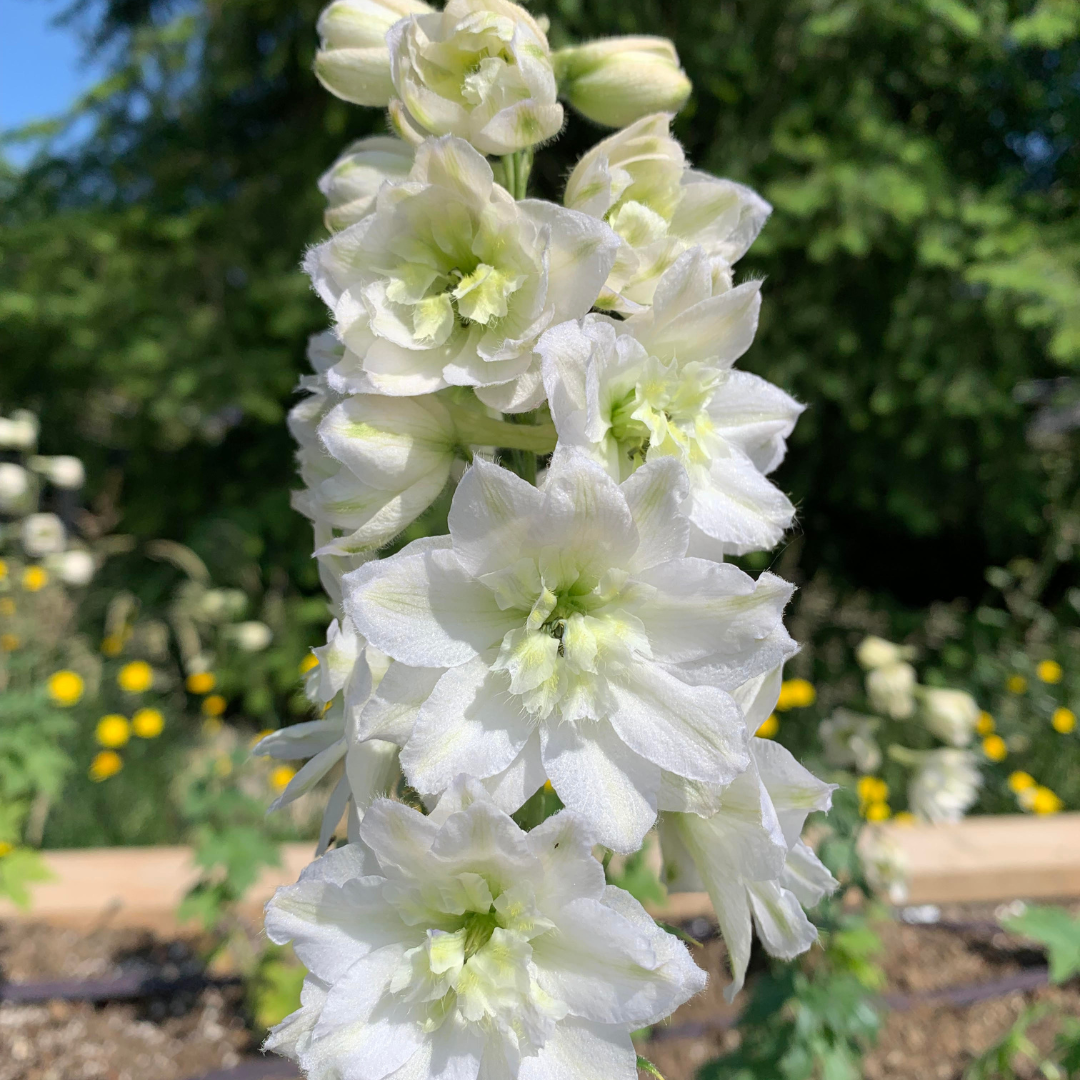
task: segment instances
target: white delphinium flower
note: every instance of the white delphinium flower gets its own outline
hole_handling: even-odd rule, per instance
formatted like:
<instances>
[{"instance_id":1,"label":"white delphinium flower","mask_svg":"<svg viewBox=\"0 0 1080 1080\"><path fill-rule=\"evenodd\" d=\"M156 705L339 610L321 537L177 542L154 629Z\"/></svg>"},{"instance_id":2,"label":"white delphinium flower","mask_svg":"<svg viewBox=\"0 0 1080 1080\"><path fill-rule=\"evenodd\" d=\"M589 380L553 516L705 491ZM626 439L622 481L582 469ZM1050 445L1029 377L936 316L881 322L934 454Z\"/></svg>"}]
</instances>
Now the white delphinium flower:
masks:
<instances>
[{"instance_id":1,"label":"white delphinium flower","mask_svg":"<svg viewBox=\"0 0 1080 1080\"><path fill-rule=\"evenodd\" d=\"M344 772L330 795L323 817L318 850L325 851L350 800L358 818L375 798L386 795L399 775L396 746L381 740L360 741L349 737L358 715L387 666L385 658L369 647L346 617L340 624L336 618L328 628L326 645L313 650L319 662L310 675L306 689L310 700L325 709L321 719L288 726L263 737L251 751L255 755L290 761L308 759L269 808L276 811L310 791L344 759Z\"/></svg>"},{"instance_id":2,"label":"white delphinium flower","mask_svg":"<svg viewBox=\"0 0 1080 1080\"><path fill-rule=\"evenodd\" d=\"M228 635L242 651L252 653L262 651L267 648L273 639L273 631L266 623L256 620L247 620L227 628Z\"/></svg>"},{"instance_id":3,"label":"white delphinium flower","mask_svg":"<svg viewBox=\"0 0 1080 1080\"><path fill-rule=\"evenodd\" d=\"M681 145L669 134L671 114L661 113L646 117L602 141L584 155L571 174L564 195L564 205L607 221L622 240L618 259L597 306L629 312L651 302L660 277L682 252L695 245L704 248L719 285L731 286L731 266L747 252L771 212L771 206L746 186L688 168Z\"/></svg>"},{"instance_id":4,"label":"white delphinium flower","mask_svg":"<svg viewBox=\"0 0 1080 1080\"><path fill-rule=\"evenodd\" d=\"M901 646L874 635L863 638L856 650L856 657L860 665L867 670L893 665L902 662L912 660L915 650L909 646Z\"/></svg>"},{"instance_id":5,"label":"white delphinium flower","mask_svg":"<svg viewBox=\"0 0 1080 1080\"><path fill-rule=\"evenodd\" d=\"M692 84L681 67L674 44L666 38L649 36L628 36L607 38L561 49L552 56L560 93L578 112L597 123L612 127L625 127L647 115L663 111L675 113L684 105L692 89Z\"/></svg>"},{"instance_id":6,"label":"white delphinium flower","mask_svg":"<svg viewBox=\"0 0 1080 1080\"><path fill-rule=\"evenodd\" d=\"M401 664L420 670L411 680L426 693L401 758L407 779L422 794L437 794L465 769L490 784L502 806L513 811L548 778L566 806L588 816L603 843L621 852L635 850L654 820L663 774L719 783L731 780L749 764L742 715L727 691L784 659L794 648L780 621L792 587L768 573L755 581L734 566L685 558L690 523L677 510L688 493L683 469L671 458L646 464L619 487L599 465L576 452L559 448L539 490L508 471L478 460L459 483L449 515L450 536L418 540L390 559L365 565L344 579L345 609L368 640Z\"/></svg>"},{"instance_id":7,"label":"white delphinium flower","mask_svg":"<svg viewBox=\"0 0 1080 1080\"><path fill-rule=\"evenodd\" d=\"M750 738L751 767L724 788L697 792L704 807L710 800L720 807L706 817L698 813L663 813L660 818L660 836L668 888L674 891L708 890L728 952L734 981L724 991L729 1002L743 985L750 954L753 927L770 955L789 960L807 950L817 938L817 930L802 911L835 890L838 883L800 836L809 812L829 810L835 785L824 783L798 763L784 747L768 739ZM780 668L741 687L736 696L744 709L748 734L756 730L775 707L780 687Z\"/></svg>"},{"instance_id":8,"label":"white delphinium flower","mask_svg":"<svg viewBox=\"0 0 1080 1080\"><path fill-rule=\"evenodd\" d=\"M31 488L31 476L24 467L12 462L0 462L0 511L7 512L13 512L27 503L27 497Z\"/></svg>"},{"instance_id":9,"label":"white delphinium flower","mask_svg":"<svg viewBox=\"0 0 1080 1080\"><path fill-rule=\"evenodd\" d=\"M976 800L982 780L974 754L967 749L943 748L920 755L921 760L908 788L908 804L916 815L934 823L954 823L962 819L965 813Z\"/></svg>"},{"instance_id":10,"label":"white delphinium flower","mask_svg":"<svg viewBox=\"0 0 1080 1080\"><path fill-rule=\"evenodd\" d=\"M82 548L73 548L47 557L46 564L64 583L76 587L86 586L92 579L96 569L96 561L90 552Z\"/></svg>"},{"instance_id":11,"label":"white delphinium flower","mask_svg":"<svg viewBox=\"0 0 1080 1080\"><path fill-rule=\"evenodd\" d=\"M566 322L546 332L537 346L553 419L562 444L583 449L617 480L623 480L644 462L674 456L687 470L691 487L685 511L692 522L691 552L714 558L774 547L795 514L790 500L764 476L783 461L786 439L803 407L781 390L755 375L731 369L753 341L760 305L759 283L752 282L715 294L707 255L698 247L684 253L662 277L651 308L617 324L602 315L588 315L580 322Z\"/></svg>"},{"instance_id":12,"label":"white delphinium flower","mask_svg":"<svg viewBox=\"0 0 1080 1080\"><path fill-rule=\"evenodd\" d=\"M965 691L945 688L920 687L917 692L921 717L927 728L940 739L954 747L964 747L970 744L974 736L981 712L978 704L972 696Z\"/></svg>"},{"instance_id":13,"label":"white delphinium flower","mask_svg":"<svg viewBox=\"0 0 1080 1080\"><path fill-rule=\"evenodd\" d=\"M906 853L894 836L877 827L867 827L861 835L859 842L859 852L868 883L876 894L886 896L890 902L897 905L905 903L909 897L910 863Z\"/></svg>"},{"instance_id":14,"label":"white delphinium flower","mask_svg":"<svg viewBox=\"0 0 1080 1080\"><path fill-rule=\"evenodd\" d=\"M390 103L395 126L404 133L459 136L486 155L507 155L553 138L563 126L563 108L559 106L549 44L543 29L525 9L507 0L450 0L441 13L415 15L396 24L387 35L395 100Z\"/></svg>"},{"instance_id":15,"label":"white delphinium flower","mask_svg":"<svg viewBox=\"0 0 1080 1080\"><path fill-rule=\"evenodd\" d=\"M818 728L826 762L831 765L842 767L854 764L859 773L872 774L877 772L882 762L882 753L876 739L876 734L881 724L880 718L859 714L843 708L837 708L827 720L821 722Z\"/></svg>"},{"instance_id":16,"label":"white delphinium flower","mask_svg":"<svg viewBox=\"0 0 1080 1080\"><path fill-rule=\"evenodd\" d=\"M637 1059L629 1032L662 1019L703 987L706 979L681 943L658 927L629 894L605 883L603 869L590 852L596 838L584 821L566 810L526 833L488 800L482 788L462 778L445 794L431 817L389 800L376 801L361 822L357 841L324 856L305 870L297 884L279 889L267 907L266 932L274 943L290 942L307 970L300 1008L272 1031L265 1046L298 1062L309 1080L413 1080L438 1077L448 1080L591 1080L635 1080Z\"/></svg>"},{"instance_id":17,"label":"white delphinium flower","mask_svg":"<svg viewBox=\"0 0 1080 1080\"><path fill-rule=\"evenodd\" d=\"M43 512L30 514L22 520L20 531L21 543L27 555L33 558L56 554L63 551L66 543L66 530L60 518L54 513Z\"/></svg>"},{"instance_id":18,"label":"white delphinium flower","mask_svg":"<svg viewBox=\"0 0 1080 1080\"><path fill-rule=\"evenodd\" d=\"M337 97L359 105L386 107L394 92L391 71L390 51L386 39L387 31L402 18L416 14L430 13L432 9L420 0L334 0L320 15L317 26L321 47L315 57L315 73L324 87Z\"/></svg>"},{"instance_id":19,"label":"white delphinium flower","mask_svg":"<svg viewBox=\"0 0 1080 1080\"><path fill-rule=\"evenodd\" d=\"M916 670L909 663L901 661L872 668L866 675L865 684L868 698L872 708L897 720L910 718L915 713L915 693L917 682Z\"/></svg>"},{"instance_id":20,"label":"white delphinium flower","mask_svg":"<svg viewBox=\"0 0 1080 1080\"><path fill-rule=\"evenodd\" d=\"M39 432L39 422L37 416L28 410L19 409L12 412L9 417L0 417L0 448L28 451L36 445Z\"/></svg>"},{"instance_id":21,"label":"white delphinium flower","mask_svg":"<svg viewBox=\"0 0 1080 1080\"><path fill-rule=\"evenodd\" d=\"M376 195L384 182L399 182L406 179L414 163L415 149L402 140L391 136L370 136L351 143L319 180L319 188L329 203L323 217L328 231L335 232L360 220L374 209Z\"/></svg>"},{"instance_id":22,"label":"white delphinium flower","mask_svg":"<svg viewBox=\"0 0 1080 1080\"><path fill-rule=\"evenodd\" d=\"M46 456L34 455L28 461L30 468L44 476L53 486L65 489L79 489L85 482L85 469L80 458L68 455Z\"/></svg>"},{"instance_id":23,"label":"white delphinium flower","mask_svg":"<svg viewBox=\"0 0 1080 1080\"><path fill-rule=\"evenodd\" d=\"M494 179L489 163L461 139L446 137L423 143L407 182L382 186L373 212L309 253L305 265L319 293L333 311L347 354L335 368L342 381L329 385L343 392L416 396L451 385L474 386L483 402L504 412L535 408L544 395L533 351L536 340L549 325L586 314L612 267L618 240L607 227L592 217L536 200L515 201Z\"/></svg>"}]
</instances>

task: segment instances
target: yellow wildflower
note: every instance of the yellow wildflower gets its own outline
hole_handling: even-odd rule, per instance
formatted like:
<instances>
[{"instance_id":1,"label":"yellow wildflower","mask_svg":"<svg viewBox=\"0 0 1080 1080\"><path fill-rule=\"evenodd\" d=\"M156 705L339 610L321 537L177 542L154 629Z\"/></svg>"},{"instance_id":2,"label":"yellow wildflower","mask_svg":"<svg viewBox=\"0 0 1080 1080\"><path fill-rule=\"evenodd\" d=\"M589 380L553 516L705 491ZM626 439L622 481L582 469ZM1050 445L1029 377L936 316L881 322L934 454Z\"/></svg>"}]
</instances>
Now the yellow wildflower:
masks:
<instances>
[{"instance_id":1,"label":"yellow wildflower","mask_svg":"<svg viewBox=\"0 0 1080 1080\"><path fill-rule=\"evenodd\" d=\"M46 570L40 566L33 565L25 568L22 577L22 585L25 590L31 592L36 592L43 588L48 582L49 576Z\"/></svg>"},{"instance_id":2,"label":"yellow wildflower","mask_svg":"<svg viewBox=\"0 0 1080 1080\"><path fill-rule=\"evenodd\" d=\"M189 692L196 694L206 694L213 690L216 684L215 676L209 672L196 672L189 675L186 680L186 687Z\"/></svg>"},{"instance_id":3,"label":"yellow wildflower","mask_svg":"<svg viewBox=\"0 0 1080 1080\"><path fill-rule=\"evenodd\" d=\"M121 689L130 693L141 693L150 689L153 683L154 675L153 670L149 664L144 661L139 660L127 663L120 670L117 676L117 682Z\"/></svg>"},{"instance_id":4,"label":"yellow wildflower","mask_svg":"<svg viewBox=\"0 0 1080 1080\"><path fill-rule=\"evenodd\" d=\"M990 735L983 740L982 747L984 754L990 761L997 762L1003 761L1007 756L1008 752L1006 743L999 735Z\"/></svg>"},{"instance_id":5,"label":"yellow wildflower","mask_svg":"<svg viewBox=\"0 0 1080 1080\"><path fill-rule=\"evenodd\" d=\"M131 730L129 722L125 717L119 714L107 714L98 721L95 731L95 737L102 746L115 749L123 746L130 740Z\"/></svg>"},{"instance_id":6,"label":"yellow wildflower","mask_svg":"<svg viewBox=\"0 0 1080 1080\"><path fill-rule=\"evenodd\" d=\"M1061 734L1069 734L1076 728L1076 716L1070 709L1063 707L1056 708L1051 717L1051 723L1055 731Z\"/></svg>"},{"instance_id":7,"label":"yellow wildflower","mask_svg":"<svg viewBox=\"0 0 1080 1080\"><path fill-rule=\"evenodd\" d=\"M976 731L978 735L984 737L993 734L996 728L995 720L991 714L985 711L981 711L976 724Z\"/></svg>"},{"instance_id":8,"label":"yellow wildflower","mask_svg":"<svg viewBox=\"0 0 1080 1080\"><path fill-rule=\"evenodd\" d=\"M871 776L863 776L858 780L857 789L860 800L866 804L886 801L889 794L889 786L884 780Z\"/></svg>"},{"instance_id":9,"label":"yellow wildflower","mask_svg":"<svg viewBox=\"0 0 1080 1080\"><path fill-rule=\"evenodd\" d=\"M0 558L0 582L6 579L8 575L8 566L6 561Z\"/></svg>"},{"instance_id":10,"label":"yellow wildflower","mask_svg":"<svg viewBox=\"0 0 1080 1080\"><path fill-rule=\"evenodd\" d=\"M1018 695L1024 693L1027 688L1027 680L1023 675L1017 674L1011 674L1006 681L1006 688L1010 693Z\"/></svg>"},{"instance_id":11,"label":"yellow wildflower","mask_svg":"<svg viewBox=\"0 0 1080 1080\"><path fill-rule=\"evenodd\" d=\"M224 713L227 706L227 701L221 694L212 694L205 698L202 703L202 710L204 714L209 717L219 717Z\"/></svg>"},{"instance_id":12,"label":"yellow wildflower","mask_svg":"<svg viewBox=\"0 0 1080 1080\"><path fill-rule=\"evenodd\" d=\"M301 676L305 675L319 664L318 658L313 652L309 652L302 660L299 665L299 672Z\"/></svg>"},{"instance_id":13,"label":"yellow wildflower","mask_svg":"<svg viewBox=\"0 0 1080 1080\"><path fill-rule=\"evenodd\" d=\"M64 669L53 673L49 678L47 684L47 692L54 703L63 707L69 707L77 703L83 695L85 684L81 676L76 672Z\"/></svg>"},{"instance_id":14,"label":"yellow wildflower","mask_svg":"<svg viewBox=\"0 0 1080 1080\"><path fill-rule=\"evenodd\" d=\"M0 859L10 854L14 849L14 845L7 841L0 841Z\"/></svg>"},{"instance_id":15,"label":"yellow wildflower","mask_svg":"<svg viewBox=\"0 0 1080 1080\"><path fill-rule=\"evenodd\" d=\"M1032 811L1039 815L1048 815L1060 812L1063 808L1063 802L1051 789L1040 785L1035 790L1031 803Z\"/></svg>"},{"instance_id":16,"label":"yellow wildflower","mask_svg":"<svg viewBox=\"0 0 1080 1080\"><path fill-rule=\"evenodd\" d=\"M123 761L119 754L112 750L103 750L95 755L89 768L89 775L91 779L97 782L103 781L119 772L123 766Z\"/></svg>"},{"instance_id":17,"label":"yellow wildflower","mask_svg":"<svg viewBox=\"0 0 1080 1080\"><path fill-rule=\"evenodd\" d=\"M908 811L898 811L893 817L894 824L905 826L915 825L916 821L915 815Z\"/></svg>"},{"instance_id":18,"label":"yellow wildflower","mask_svg":"<svg viewBox=\"0 0 1080 1080\"><path fill-rule=\"evenodd\" d=\"M269 775L269 780L272 787L279 792L285 788L296 774L296 769L288 765L282 764L274 768Z\"/></svg>"},{"instance_id":19,"label":"yellow wildflower","mask_svg":"<svg viewBox=\"0 0 1080 1080\"><path fill-rule=\"evenodd\" d=\"M1063 674L1063 670L1060 664L1053 660L1048 659L1040 662L1036 668L1036 674L1040 681L1049 684L1056 684L1060 682Z\"/></svg>"},{"instance_id":20,"label":"yellow wildflower","mask_svg":"<svg viewBox=\"0 0 1080 1080\"><path fill-rule=\"evenodd\" d=\"M769 739L774 738L779 729L779 721L777 716L773 713L763 721L756 732L757 737Z\"/></svg>"},{"instance_id":21,"label":"yellow wildflower","mask_svg":"<svg viewBox=\"0 0 1080 1080\"><path fill-rule=\"evenodd\" d=\"M1029 773L1018 770L1010 774L1007 781L1010 790L1017 794L1035 787L1036 783L1033 777Z\"/></svg>"},{"instance_id":22,"label":"yellow wildflower","mask_svg":"<svg viewBox=\"0 0 1080 1080\"><path fill-rule=\"evenodd\" d=\"M816 689L809 681L799 678L790 680L785 680L782 684L776 706L777 711L786 711L793 708L808 707L816 701Z\"/></svg>"},{"instance_id":23,"label":"yellow wildflower","mask_svg":"<svg viewBox=\"0 0 1080 1080\"><path fill-rule=\"evenodd\" d=\"M141 708L132 716L131 726L134 733L138 738L149 739L156 738L162 733L164 726L164 716L159 710L152 708Z\"/></svg>"},{"instance_id":24,"label":"yellow wildflower","mask_svg":"<svg viewBox=\"0 0 1080 1080\"><path fill-rule=\"evenodd\" d=\"M891 810L887 803L881 802L873 802L868 805L865 810L865 816L868 821L877 822L888 820L891 815Z\"/></svg>"},{"instance_id":25,"label":"yellow wildflower","mask_svg":"<svg viewBox=\"0 0 1080 1080\"><path fill-rule=\"evenodd\" d=\"M12 652L19 648L21 644L21 640L17 635L10 633L0 634L0 650L8 652Z\"/></svg>"}]
</instances>

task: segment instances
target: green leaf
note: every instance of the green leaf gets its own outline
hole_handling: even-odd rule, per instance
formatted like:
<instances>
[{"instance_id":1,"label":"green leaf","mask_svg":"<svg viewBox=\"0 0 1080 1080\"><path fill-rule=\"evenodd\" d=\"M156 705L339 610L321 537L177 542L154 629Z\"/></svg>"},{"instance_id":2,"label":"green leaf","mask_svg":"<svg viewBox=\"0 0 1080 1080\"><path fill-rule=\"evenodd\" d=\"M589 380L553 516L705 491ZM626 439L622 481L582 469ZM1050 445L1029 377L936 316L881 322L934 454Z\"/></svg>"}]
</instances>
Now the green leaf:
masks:
<instances>
[{"instance_id":1,"label":"green leaf","mask_svg":"<svg viewBox=\"0 0 1080 1080\"><path fill-rule=\"evenodd\" d=\"M1036 940L1047 948L1049 958L1050 978L1053 983L1060 983L1080 972L1080 919L1073 917L1062 908L1054 906L1030 907L1023 914L1002 919L1001 924L1007 931Z\"/></svg>"}]
</instances>

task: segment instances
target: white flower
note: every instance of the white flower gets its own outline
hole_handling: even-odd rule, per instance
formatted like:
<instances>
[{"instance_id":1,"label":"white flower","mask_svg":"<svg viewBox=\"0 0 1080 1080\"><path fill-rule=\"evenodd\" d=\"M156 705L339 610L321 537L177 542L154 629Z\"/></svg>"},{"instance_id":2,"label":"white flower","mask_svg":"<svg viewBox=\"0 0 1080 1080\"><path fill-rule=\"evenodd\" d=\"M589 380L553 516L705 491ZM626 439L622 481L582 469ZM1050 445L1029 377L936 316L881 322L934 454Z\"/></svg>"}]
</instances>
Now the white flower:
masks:
<instances>
[{"instance_id":1,"label":"white flower","mask_svg":"<svg viewBox=\"0 0 1080 1080\"><path fill-rule=\"evenodd\" d=\"M229 635L243 652L260 652L267 648L273 639L273 632L267 624L257 620L248 620L235 625L229 628Z\"/></svg>"},{"instance_id":2,"label":"white flower","mask_svg":"<svg viewBox=\"0 0 1080 1080\"><path fill-rule=\"evenodd\" d=\"M882 752L876 740L876 734L881 722L879 718L856 713L843 708L836 708L830 718L819 724L819 737L823 746L825 759L828 764L841 767L854 764L858 772L864 774L876 773L882 761Z\"/></svg>"},{"instance_id":3,"label":"white flower","mask_svg":"<svg viewBox=\"0 0 1080 1080\"><path fill-rule=\"evenodd\" d=\"M966 749L944 748L926 753L909 784L908 801L913 813L933 823L951 823L959 821L976 800L981 781L974 754Z\"/></svg>"},{"instance_id":4,"label":"white flower","mask_svg":"<svg viewBox=\"0 0 1080 1080\"><path fill-rule=\"evenodd\" d=\"M414 148L400 139L389 136L372 136L355 141L349 146L319 180L319 189L327 199L328 205L324 218L327 229L332 233L360 220L374 209L376 195L384 182L400 182L407 178L414 162Z\"/></svg>"},{"instance_id":5,"label":"white flower","mask_svg":"<svg viewBox=\"0 0 1080 1080\"><path fill-rule=\"evenodd\" d=\"M31 483L30 474L20 465L10 462L0 462L0 510L7 512L12 512L23 503L30 489Z\"/></svg>"},{"instance_id":6,"label":"white flower","mask_svg":"<svg viewBox=\"0 0 1080 1080\"><path fill-rule=\"evenodd\" d=\"M85 482L85 471L82 461L76 457L67 455L49 456L35 456L29 459L30 468L46 477L49 482L56 487L66 489L76 489L82 487Z\"/></svg>"},{"instance_id":7,"label":"white flower","mask_svg":"<svg viewBox=\"0 0 1080 1080\"><path fill-rule=\"evenodd\" d=\"M981 711L977 703L971 695L961 690L941 688L920 688L918 694L922 718L927 728L939 738L955 747L963 747L969 745L974 735Z\"/></svg>"},{"instance_id":8,"label":"white flower","mask_svg":"<svg viewBox=\"0 0 1080 1080\"><path fill-rule=\"evenodd\" d=\"M637 1072L630 1031L661 1020L705 985L705 977L679 941L659 928L630 895L605 883L602 868L590 852L595 838L578 817L564 811L527 833L487 800L483 789L462 779L445 795L430 818L388 799L376 802L363 818L357 841L323 856L305 870L297 884L279 889L267 907L266 930L272 942L290 942L308 971L299 1009L271 1032L265 1047L298 1061L309 1080L478 1080L592 1080L635 1080Z\"/></svg>"},{"instance_id":9,"label":"white flower","mask_svg":"<svg viewBox=\"0 0 1080 1080\"><path fill-rule=\"evenodd\" d=\"M26 553L31 557L39 557L55 554L64 550L66 539L66 531L60 518L52 513L33 513L24 518L21 524L21 542Z\"/></svg>"},{"instance_id":10,"label":"white flower","mask_svg":"<svg viewBox=\"0 0 1080 1080\"><path fill-rule=\"evenodd\" d=\"M406 115L399 123L436 135L454 135L466 140L484 155L507 155L557 136L563 124L563 108L559 105L549 46L543 29L526 10L507 0L449 0L442 13L413 16L396 24L388 35L393 86Z\"/></svg>"},{"instance_id":11,"label":"white flower","mask_svg":"<svg viewBox=\"0 0 1080 1080\"><path fill-rule=\"evenodd\" d=\"M870 669L865 680L867 694L872 708L889 716L894 719L906 719L914 715L915 705L916 673L914 668L906 662L899 661Z\"/></svg>"},{"instance_id":12,"label":"white flower","mask_svg":"<svg viewBox=\"0 0 1080 1080\"><path fill-rule=\"evenodd\" d=\"M578 112L597 123L612 127L624 127L649 114L664 111L676 112L683 106L693 87L682 69L673 43L666 38L645 36L607 38L563 49L552 55L560 93Z\"/></svg>"},{"instance_id":13,"label":"white flower","mask_svg":"<svg viewBox=\"0 0 1080 1080\"><path fill-rule=\"evenodd\" d=\"M798 763L787 750L772 740L751 738L751 767L723 789L708 794L720 807L706 817L696 813L662 813L660 820L660 835L668 887L674 891L708 889L728 952L734 980L724 991L729 1002L742 987L750 953L753 926L769 954L789 960L807 950L817 938L817 930L802 911L835 890L838 883L800 837L808 813L828 810L835 785L824 783ZM744 709L748 733L754 731L774 709L782 679L779 668L740 687L737 697Z\"/></svg>"},{"instance_id":14,"label":"white flower","mask_svg":"<svg viewBox=\"0 0 1080 1080\"><path fill-rule=\"evenodd\" d=\"M682 252L697 244L707 254L718 283L731 286L731 267L747 251L772 211L768 203L746 186L688 168L681 146L669 135L670 114L662 113L645 118L603 140L584 155L570 175L564 195L564 205L607 221L622 240L618 261L596 306L630 312L650 303L660 277Z\"/></svg>"},{"instance_id":15,"label":"white flower","mask_svg":"<svg viewBox=\"0 0 1080 1080\"><path fill-rule=\"evenodd\" d=\"M95 559L89 551L81 548L74 548L49 556L46 561L47 565L66 584L76 587L85 586L91 581L96 569Z\"/></svg>"},{"instance_id":16,"label":"white flower","mask_svg":"<svg viewBox=\"0 0 1080 1080\"><path fill-rule=\"evenodd\" d=\"M536 200L516 201L494 181L491 167L479 153L460 139L445 137L421 145L408 181L381 187L373 212L309 253L305 265L321 296L333 310L347 355L327 373L331 387L342 392L416 396L454 385L479 387L478 396L488 405L506 412L533 408L542 401L543 391L532 348L541 332L554 323L586 314L612 267L618 240L605 225L588 216Z\"/></svg>"},{"instance_id":17,"label":"white flower","mask_svg":"<svg viewBox=\"0 0 1080 1080\"><path fill-rule=\"evenodd\" d=\"M318 849L319 853L327 849L335 828L350 802L354 817L360 818L374 799L387 794L398 777L397 746L383 740L371 739L361 742L353 737L357 717L385 668L384 657L369 648L348 619L340 623L335 619L328 628L326 645L313 650L320 661L308 679L309 698L329 706L322 719L291 725L265 736L253 747L252 754L290 761L308 759L268 810L277 810L310 791L344 759L344 772L330 795L324 814Z\"/></svg>"},{"instance_id":18,"label":"white flower","mask_svg":"<svg viewBox=\"0 0 1080 1080\"><path fill-rule=\"evenodd\" d=\"M863 639L859 644L856 650L856 657L859 663L864 669L869 670L892 665L912 659L915 650L909 646L900 646L879 637L871 635Z\"/></svg>"},{"instance_id":19,"label":"white flower","mask_svg":"<svg viewBox=\"0 0 1080 1080\"><path fill-rule=\"evenodd\" d=\"M8 418L0 417L0 448L19 450L29 450L33 448L37 441L39 430L39 422L35 414L27 410L15 410Z\"/></svg>"},{"instance_id":20,"label":"white flower","mask_svg":"<svg viewBox=\"0 0 1080 1080\"><path fill-rule=\"evenodd\" d=\"M537 346L553 419L562 444L582 449L620 481L645 462L673 456L687 469L691 489L685 510L692 523L691 553L722 559L724 552L738 554L775 547L795 512L786 496L763 476L783 460L786 438L803 408L785 393L755 375L731 369L752 342L761 301L757 281L714 295L707 257L697 247L681 256L662 278L652 308L617 324L597 314L547 330Z\"/></svg>"},{"instance_id":21,"label":"white flower","mask_svg":"<svg viewBox=\"0 0 1080 1080\"><path fill-rule=\"evenodd\" d=\"M684 558L689 524L677 511L686 494L685 474L677 462L665 458L645 465L620 487L598 465L575 452L559 448L540 491L500 467L477 460L458 486L449 515L450 536L417 541L392 558L366 565L344 579L346 612L373 644L426 681L422 705L401 759L407 778L421 794L437 794L465 769L492 785L501 806L512 811L549 778L564 804L590 818L604 843L619 851L635 850L654 819L663 772L720 784L732 779L749 763L741 714L727 691L775 664L793 651L780 617L792 589L767 573L755 582L734 566ZM360 735L377 732L374 716L365 715Z\"/></svg>"},{"instance_id":22,"label":"white flower","mask_svg":"<svg viewBox=\"0 0 1080 1080\"><path fill-rule=\"evenodd\" d=\"M315 73L325 88L340 98L359 105L385 107L393 95L390 54L385 35L403 17L421 13L430 13L432 9L420 0L335 0L321 14L317 25L321 46L315 57Z\"/></svg>"},{"instance_id":23,"label":"white flower","mask_svg":"<svg viewBox=\"0 0 1080 1080\"><path fill-rule=\"evenodd\" d=\"M859 852L868 883L877 895L885 895L892 904L904 904L909 897L910 862L903 848L894 837L878 827L871 827L864 830L859 840Z\"/></svg>"}]
</instances>

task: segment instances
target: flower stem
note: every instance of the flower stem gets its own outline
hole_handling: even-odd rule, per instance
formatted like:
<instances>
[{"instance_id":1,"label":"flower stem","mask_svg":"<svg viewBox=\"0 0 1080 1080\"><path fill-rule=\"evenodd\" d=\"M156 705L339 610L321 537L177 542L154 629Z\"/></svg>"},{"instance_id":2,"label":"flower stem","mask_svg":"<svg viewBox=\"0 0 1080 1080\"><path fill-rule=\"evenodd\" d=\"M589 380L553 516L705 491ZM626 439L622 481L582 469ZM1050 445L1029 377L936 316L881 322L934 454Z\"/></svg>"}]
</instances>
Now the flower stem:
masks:
<instances>
[{"instance_id":1,"label":"flower stem","mask_svg":"<svg viewBox=\"0 0 1080 1080\"><path fill-rule=\"evenodd\" d=\"M446 403L461 442L470 445L493 446L505 449L528 451L534 455L550 453L555 448L557 437L554 425L549 419L531 424L516 423L503 419L496 419L452 402ZM533 461L533 471L535 479L535 461Z\"/></svg>"},{"instance_id":2,"label":"flower stem","mask_svg":"<svg viewBox=\"0 0 1080 1080\"><path fill-rule=\"evenodd\" d=\"M502 157L500 162L502 169L504 185L513 197L518 200L526 198L527 194L528 181L533 162L533 152L531 147Z\"/></svg>"}]
</instances>

